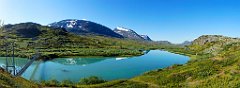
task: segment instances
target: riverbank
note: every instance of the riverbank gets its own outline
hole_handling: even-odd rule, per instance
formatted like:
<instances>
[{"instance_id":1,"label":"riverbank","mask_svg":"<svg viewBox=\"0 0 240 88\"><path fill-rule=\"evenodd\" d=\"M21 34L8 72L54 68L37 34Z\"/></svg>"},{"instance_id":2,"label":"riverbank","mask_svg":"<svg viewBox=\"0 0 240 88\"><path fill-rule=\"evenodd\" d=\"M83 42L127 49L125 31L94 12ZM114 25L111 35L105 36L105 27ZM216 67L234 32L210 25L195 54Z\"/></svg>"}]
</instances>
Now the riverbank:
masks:
<instances>
[{"instance_id":1,"label":"riverbank","mask_svg":"<svg viewBox=\"0 0 240 88\"><path fill-rule=\"evenodd\" d=\"M153 83L144 82L144 81L135 80L133 79L139 76L136 76L136 77L128 79L123 81L119 80L115 80L103 83L97 84L85 85L73 83L71 86L88 88L89 87L94 87L92 88L101 87L111 87L109 88L114 87L128 87L126 86L130 87L129 86L133 88L140 88L144 87L143 88L149 87L153 88L151 87L157 87L157 86L155 83L153 86ZM160 52L158 51L163 52L164 52L163 54L155 54L157 53L153 54L157 56L158 55L166 56L164 54L165 52L165 51L157 50L155 51ZM156 63L151 62L151 64L155 64L159 62L155 61L160 59L158 59L157 58L153 60ZM183 66L181 65L173 65L175 66L166 67L169 68L173 68L177 66ZM178 58L175 59L181 59L181 60L185 58L178 57ZM165 60L173 59L173 57L169 58ZM142 62L142 63L147 64L147 62L146 61ZM55 86L60 86L61 83L60 83ZM146 59L148 59L151 60L150 57ZM141 63L139 60L137 61L140 63ZM132 64L131 67L134 67ZM180 55L175 55L177 56L178 56ZM110 62L108 61L107 61L108 63ZM101 69L101 67L98 68ZM113 66L115 65L110 65ZM156 70L159 71L161 70ZM167 53L166 55L168 55ZM172 54L174 55L176 54ZM143 59L142 57L141 59ZM141 69L143 69L142 67ZM146 73L148 73L147 71ZM151 51L150 52L151 54Z\"/></svg>"},{"instance_id":2,"label":"riverbank","mask_svg":"<svg viewBox=\"0 0 240 88\"><path fill-rule=\"evenodd\" d=\"M85 85L79 84L70 84L66 85L62 83L57 82L56 81L57 85L51 85L56 87L57 86L62 87L60 86L64 85L67 87L88 87L94 87L92 88L101 87L135 87L133 88L140 87L162 87L160 86L162 85L166 85L166 87L173 86L177 87L177 84L180 85L180 83L177 83L179 81L180 82L184 82L185 77L183 78L178 78L189 74L189 75L191 74L193 75L201 72L202 71L203 71L205 75L205 71L207 71L208 70L204 68L211 68L209 64L211 61L209 62L208 60L204 59L199 59L199 58L197 59L202 61L195 62L192 58L187 64L183 65L176 65L168 67L168 68L151 71L147 72L142 75L132 78L128 80L116 80L102 83L98 84ZM199 70L195 70L198 72L190 73L192 70L193 69L197 69L195 68L199 69ZM165 83L165 82L163 81L170 82L166 84ZM164 78L159 78L159 77L163 77ZM177 81L173 81L175 80L179 80ZM42 84L43 86L44 86L44 84ZM45 86L49 86L47 85L45 85ZM170 51L173 52L175 51ZM157 83L162 83L160 84ZM201 71L200 69L202 69ZM205 78L204 76L203 78ZM54 80L53 82L55 82ZM198 79L198 76L197 77Z\"/></svg>"},{"instance_id":3,"label":"riverbank","mask_svg":"<svg viewBox=\"0 0 240 88\"><path fill-rule=\"evenodd\" d=\"M42 56L41 57L42 60L46 60L56 58L72 57L90 57L88 56L95 57L126 57L139 56L144 55L144 50L132 49L134 50L126 49L106 49L102 48L96 49L90 49L84 48L86 49L74 49L76 50L70 49L71 50L67 49L55 50L56 49L43 50L40 49L38 52L39 54L40 52ZM18 52L16 51L14 55L15 55L15 57L27 58L32 56L34 53L32 52L27 52L29 51L22 52L24 51ZM0 56L5 57L5 52L1 52L0 55Z\"/></svg>"},{"instance_id":4,"label":"riverbank","mask_svg":"<svg viewBox=\"0 0 240 88\"><path fill-rule=\"evenodd\" d=\"M56 83L59 83L65 81L65 79L68 79L75 84L78 83L81 78L92 76L97 76L109 81L111 80L122 79L128 79L139 75L147 71L148 71L160 68L164 68L170 66L174 64L182 64L186 63L189 59L188 57L180 55L178 55L164 51L158 50L153 50L142 56L124 58L120 61L119 59L114 57L110 58L60 58L44 62L42 61L37 61L32 64L29 68L28 71L25 72L22 77L27 78L25 79L35 80L35 82L40 82L44 80L50 81L54 79L59 81ZM24 65L27 60L19 59L16 58L17 65L22 66ZM4 64L5 62L5 58L2 58L0 64ZM61 76L67 73L69 75L65 76ZM44 73L44 75L40 74ZM28 76L31 75L31 77Z\"/></svg>"}]
</instances>

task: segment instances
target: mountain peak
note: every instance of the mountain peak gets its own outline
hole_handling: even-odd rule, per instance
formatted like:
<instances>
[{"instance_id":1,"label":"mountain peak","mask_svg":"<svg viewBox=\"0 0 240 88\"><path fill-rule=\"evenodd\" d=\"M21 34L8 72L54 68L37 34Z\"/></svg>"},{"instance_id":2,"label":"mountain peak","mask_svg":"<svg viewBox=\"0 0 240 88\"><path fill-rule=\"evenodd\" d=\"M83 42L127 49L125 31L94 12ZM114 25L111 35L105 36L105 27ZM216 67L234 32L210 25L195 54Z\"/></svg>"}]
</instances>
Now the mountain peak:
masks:
<instances>
[{"instance_id":1,"label":"mountain peak","mask_svg":"<svg viewBox=\"0 0 240 88\"><path fill-rule=\"evenodd\" d=\"M123 27L119 27L119 26L115 28L114 31L115 32L121 35L126 38L137 40L144 40L151 41L151 39L146 35L140 35L131 29Z\"/></svg>"},{"instance_id":2,"label":"mountain peak","mask_svg":"<svg viewBox=\"0 0 240 88\"><path fill-rule=\"evenodd\" d=\"M107 36L110 37L122 38L124 37L120 35L114 32L114 31L107 27L97 23L85 20L84 18L84 20L70 19L65 19L67 20L58 21L60 22L55 22L51 24L49 24L50 27L59 28L64 28L69 32L80 35L92 34L97 35Z\"/></svg>"},{"instance_id":3,"label":"mountain peak","mask_svg":"<svg viewBox=\"0 0 240 88\"><path fill-rule=\"evenodd\" d=\"M138 34L134 31L128 28L122 27L116 27L113 31L121 35L126 38L137 40L143 40L143 38Z\"/></svg>"}]
</instances>

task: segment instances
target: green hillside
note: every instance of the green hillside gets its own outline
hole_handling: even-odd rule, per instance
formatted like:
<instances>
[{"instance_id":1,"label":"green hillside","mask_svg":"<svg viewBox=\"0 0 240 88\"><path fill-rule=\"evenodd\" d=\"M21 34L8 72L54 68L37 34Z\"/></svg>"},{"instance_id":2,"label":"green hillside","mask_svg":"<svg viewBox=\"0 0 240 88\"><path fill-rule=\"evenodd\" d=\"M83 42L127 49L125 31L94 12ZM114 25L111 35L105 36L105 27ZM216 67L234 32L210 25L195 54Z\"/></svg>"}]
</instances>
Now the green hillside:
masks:
<instances>
[{"instance_id":1,"label":"green hillside","mask_svg":"<svg viewBox=\"0 0 240 88\"><path fill-rule=\"evenodd\" d=\"M15 42L16 50L16 54L14 54L18 57L26 57L30 56L35 53L38 52L42 53L43 56L48 57L53 57L74 56L132 56L141 55L144 53L141 51L156 48L160 45L158 44L153 42L143 41L138 41L127 39L114 38L94 35L77 35L66 32L65 29L59 29L51 28L46 26L42 26L38 24L34 23L20 23L22 24L8 25L2 27L0 35L1 39L0 40L0 45L3 46L6 42L11 43L11 42ZM0 55L4 57L5 53L4 46L1 50ZM10 44L7 45L10 46Z\"/></svg>"},{"instance_id":2,"label":"green hillside","mask_svg":"<svg viewBox=\"0 0 240 88\"><path fill-rule=\"evenodd\" d=\"M22 23L24 24L10 25L1 28L0 42L1 46L7 43L15 42L16 50L16 56L21 57L27 57L37 52L43 53L44 58L48 58L70 56L130 56L141 55L143 54L143 50L160 49L175 53L186 55L192 58L187 64L181 65L175 65L164 69L160 69L153 71L146 72L142 75L133 78L128 80L116 80L107 82L103 80L94 77L85 79L80 81L80 83L72 83L68 81L59 82L52 80L47 82L43 82L39 85L44 86L57 86L61 87L65 86L74 87L87 87L98 88L105 87L113 88L111 87L128 88L143 88L150 87L148 88L175 87L188 87L193 88L198 87L202 88L207 87L211 87L216 88L220 87L229 88L233 88L240 87L240 64L240 39L234 38L218 35L207 35L201 36L197 39L193 41L191 45L185 46L176 45L168 44L163 44L156 42L139 41L127 39L123 39L115 38L93 35L77 35L66 32L64 29L55 29L33 23ZM1 78L0 82L2 87L7 87L11 88L16 86L24 88L33 87L38 87L38 85L34 84L20 77L15 78L11 76L7 73L3 71L0 72ZM4 56L5 54L4 47L1 47L0 55ZM9 48L12 44L8 44Z\"/></svg>"},{"instance_id":3,"label":"green hillside","mask_svg":"<svg viewBox=\"0 0 240 88\"><path fill-rule=\"evenodd\" d=\"M206 88L220 88L218 87L227 88L235 88L240 87L240 74L239 76L240 70L240 64L239 66L240 60L240 54L239 52L240 48L240 44L239 39L215 35L206 35L200 37L194 41L192 45L188 46L184 49L181 50L184 52L188 51L192 53L184 53L192 58L187 64L183 65L176 65L169 67L165 69L160 69L155 71L151 71L139 76L129 80L140 82L141 82L150 86L155 86L156 88L163 87L169 88L170 87L175 87ZM176 50L174 51L180 52L180 50Z\"/></svg>"},{"instance_id":4,"label":"green hillside","mask_svg":"<svg viewBox=\"0 0 240 88\"><path fill-rule=\"evenodd\" d=\"M23 78L21 77L14 77L8 73L4 72L2 68L0 68L1 69L0 72L0 88L39 88L40 86Z\"/></svg>"},{"instance_id":5,"label":"green hillside","mask_svg":"<svg viewBox=\"0 0 240 88\"><path fill-rule=\"evenodd\" d=\"M14 43L15 49L15 57L28 57L37 52L42 53L44 59L48 59L56 57L75 56L131 56L142 55L144 50L158 49L159 48L168 46L172 46L172 45L146 41L139 41L128 39L124 39L107 37L94 35L77 35L66 32L64 29L59 29L51 28L34 23L20 23L22 24L8 25L1 27L0 32L0 44L1 48L0 55L5 57L6 53L5 51L6 45L10 49ZM103 86L107 87L116 86L114 87L120 86L122 87L123 85L128 86L144 86L141 84L136 82L125 80L118 80L111 82L107 82L103 84L90 85L74 84L69 84L68 80L67 83L63 82L57 82L53 80L46 82L41 82L43 83L38 85L43 86L61 86L59 87L66 86L87 87L91 86L95 87L99 87ZM0 72L1 78L1 87L7 87L11 88L13 87L28 88L39 87L37 85L20 77L13 77L9 74L3 71Z\"/></svg>"},{"instance_id":6,"label":"green hillside","mask_svg":"<svg viewBox=\"0 0 240 88\"><path fill-rule=\"evenodd\" d=\"M217 88L215 87L234 88L239 87L240 81L240 74L239 76L240 70L240 54L239 50L240 44L239 39L222 36L212 35L206 35L200 37L194 41L191 45L184 47L170 45L151 47L156 48L163 49L168 51L186 55L190 56L191 60L187 64L183 65L175 65L164 69L160 69L152 71L147 72L142 75L133 78L128 80L118 80L106 82L102 83L98 83L100 79L86 79L86 83L92 83L94 84L81 84L77 83L73 84L73 83L67 81L61 82L51 81L42 83L41 86L57 86L61 87L66 86L89 88L89 87L94 88L102 88L100 87L110 88L114 87L119 88L145 88L150 87L148 88L175 87L188 87L193 88L198 87L202 88L203 87L210 87ZM128 41L135 42L137 41L125 40L121 41ZM99 36L95 36L95 38L99 38ZM112 40L120 40L118 39L111 39ZM90 38L94 40L94 37ZM105 40L105 37L101 38ZM143 48L145 47L137 46ZM148 47L144 49L149 49ZM110 38L106 38L106 40ZM7 85L7 83L4 84ZM106 48L108 47L103 47Z\"/></svg>"},{"instance_id":7,"label":"green hillside","mask_svg":"<svg viewBox=\"0 0 240 88\"><path fill-rule=\"evenodd\" d=\"M118 80L97 84L86 85L78 84L72 85L76 87L87 88L110 88L114 87L119 88L182 88L180 87L187 88L220 88L218 87L227 88L236 88L240 87L240 64L239 66L240 60L240 55L239 51L240 43L237 38L233 38L215 35L206 35L200 37L194 41L191 45L184 47L186 48L178 47L167 47L163 49L173 52L187 55L191 57L191 60L187 64L181 65L175 65L164 69L160 69L152 71L147 72L142 75L136 77L128 80ZM209 49L214 51L214 55L212 52L208 52ZM211 47L215 47L214 49ZM60 85L55 85L58 86Z\"/></svg>"},{"instance_id":8,"label":"green hillside","mask_svg":"<svg viewBox=\"0 0 240 88\"><path fill-rule=\"evenodd\" d=\"M184 47L179 47L167 46L161 48L169 51L190 56L191 60L187 64L181 65L175 65L164 69L160 69L152 71L147 72L142 75L133 78L128 80L118 80L97 84L86 85L78 84L74 84L75 87L87 88L91 87L92 88L102 88L100 87L109 88L115 87L118 88L173 88L185 87L190 88L220 88L218 87L227 88L236 88L240 87L240 74L239 76L240 70L240 51L239 53L240 48L240 44L239 39L216 35L206 35L200 37L194 41L191 45ZM212 50L212 53L207 51Z\"/></svg>"},{"instance_id":9,"label":"green hillside","mask_svg":"<svg viewBox=\"0 0 240 88\"><path fill-rule=\"evenodd\" d=\"M71 86L79 87L84 88L102 88L100 87L109 88L153 88L172 88L170 87L177 88L181 87L198 88L217 88L221 87L226 88L235 88L240 87L240 74L239 76L240 70L240 51L239 53L240 48L240 44L239 39L222 36L214 35L206 35L200 37L194 41L191 45L184 47L171 46L167 46L161 48L169 51L190 56L191 60L187 64L181 65L174 65L170 67L147 72L142 75L133 78L128 80L118 80L96 84L72 84ZM90 79L89 78L88 82L97 82L92 79ZM206 51L213 50L214 53ZM54 85L57 86L61 86L60 82L59 84ZM211 49L215 47L216 50Z\"/></svg>"}]
</instances>

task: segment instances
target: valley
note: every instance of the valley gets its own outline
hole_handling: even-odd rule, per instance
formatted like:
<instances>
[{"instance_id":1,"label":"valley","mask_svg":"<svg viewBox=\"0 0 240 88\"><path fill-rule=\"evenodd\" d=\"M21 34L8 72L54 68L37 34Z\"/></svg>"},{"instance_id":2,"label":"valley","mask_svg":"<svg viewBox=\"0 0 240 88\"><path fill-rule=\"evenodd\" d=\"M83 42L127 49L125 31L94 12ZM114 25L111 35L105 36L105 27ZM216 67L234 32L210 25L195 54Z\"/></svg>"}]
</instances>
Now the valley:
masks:
<instances>
[{"instance_id":1,"label":"valley","mask_svg":"<svg viewBox=\"0 0 240 88\"><path fill-rule=\"evenodd\" d=\"M220 35L203 35L191 42L185 42L182 44L173 44L167 41L153 41L147 36L142 37L132 30L125 28L118 28L113 31L120 34L114 35L109 35L104 33L92 32L87 33L80 31L82 29L76 29L79 31L69 31L74 29L59 28L57 27L44 26L34 23L21 23L19 24L2 26L0 43L2 47L7 44L10 44L5 47L11 47L11 43L14 42L15 50L15 56L25 58L32 56L33 54L37 52L42 54L41 58L31 66L23 76L24 78L20 77L15 78L8 73L2 71L0 75L1 77L1 87L8 87L10 88L14 86L27 88L38 87L87 87L85 88L91 87L95 88L104 87L110 87L108 88L117 87L143 88L150 87L148 88L171 87L188 87L192 88L199 87L216 87L220 86L227 87L237 87L240 82L238 77L239 69L239 51L240 39L228 37ZM160 57L157 55L165 55L164 53L156 54L150 57L146 57L148 54L144 52L151 50L150 53L162 50L174 53L174 55L183 55L187 56L191 59L183 62L185 63L179 63L181 59L174 61L171 55L166 57L164 61L157 61ZM46 70L36 70L35 74L42 73L46 74L41 76L35 75L31 75L31 82L23 78L30 79L31 71L29 70L35 68L40 69L52 69L44 66L47 65L61 68L52 68L54 72L49 72L48 75ZM52 78L61 75L65 73L77 75L57 80L55 80L60 78ZM126 70L137 65L139 71L130 76L131 70ZM5 49L1 48L0 55L4 58L6 54ZM96 72L98 67L104 67L96 73L101 73L101 75L93 74L89 74ZM169 61L173 61L174 63L164 66L159 66ZM82 76L73 71L83 70L83 69L87 69L82 72ZM116 67L107 69L108 65L114 66L118 63L120 64ZM122 72L122 78L119 71L128 71L126 72ZM142 66L138 67L139 63L144 63ZM72 80L66 80L72 77L76 79ZM118 70L111 73L111 69ZM13 82L10 84L6 83L6 81ZM35 63L41 63L38 67ZM92 65L97 67L91 69ZM70 22L70 24L77 24L77 23ZM120 74L115 77L113 74ZM152 60L149 65L147 62ZM103 63L98 66L97 63ZM85 29L89 29L87 25ZM154 68L153 62L156 64ZM62 62L62 66L58 64ZM147 70L140 70L145 68ZM157 59L151 59L153 58L159 58ZM80 60L77 63L76 60ZM64 68L64 70L58 70ZM92 72L88 73L92 69ZM24 85L17 83L23 83ZM74 28L73 25L70 27ZM27 85L33 83L35 84Z\"/></svg>"},{"instance_id":2,"label":"valley","mask_svg":"<svg viewBox=\"0 0 240 88\"><path fill-rule=\"evenodd\" d=\"M240 0L0 0L0 88L240 88L240 38L239 34L240 24Z\"/></svg>"}]
</instances>

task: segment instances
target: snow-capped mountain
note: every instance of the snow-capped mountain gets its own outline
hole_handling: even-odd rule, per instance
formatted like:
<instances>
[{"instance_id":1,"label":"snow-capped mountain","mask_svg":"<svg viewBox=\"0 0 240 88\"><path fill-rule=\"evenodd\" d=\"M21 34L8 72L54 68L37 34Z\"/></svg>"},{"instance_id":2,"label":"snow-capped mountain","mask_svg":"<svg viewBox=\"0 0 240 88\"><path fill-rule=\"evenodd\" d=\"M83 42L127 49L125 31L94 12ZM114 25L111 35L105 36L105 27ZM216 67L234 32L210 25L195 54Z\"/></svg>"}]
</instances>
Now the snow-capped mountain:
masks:
<instances>
[{"instance_id":1,"label":"snow-capped mountain","mask_svg":"<svg viewBox=\"0 0 240 88\"><path fill-rule=\"evenodd\" d=\"M146 35L139 35L144 39L150 41L152 41L150 37Z\"/></svg>"},{"instance_id":2,"label":"snow-capped mountain","mask_svg":"<svg viewBox=\"0 0 240 88\"><path fill-rule=\"evenodd\" d=\"M114 32L114 31L107 27L97 23L85 20L68 19L66 20L64 20L57 22L47 25L50 27L59 28L64 28L67 30L65 31L71 32L73 33L82 35L89 34L99 35L106 36L110 37L123 38L123 36L119 34Z\"/></svg>"},{"instance_id":3,"label":"snow-capped mountain","mask_svg":"<svg viewBox=\"0 0 240 88\"><path fill-rule=\"evenodd\" d=\"M138 34L134 31L130 29L122 27L116 27L113 31L121 35L126 38L140 40L144 40L144 38L143 38Z\"/></svg>"}]
</instances>

